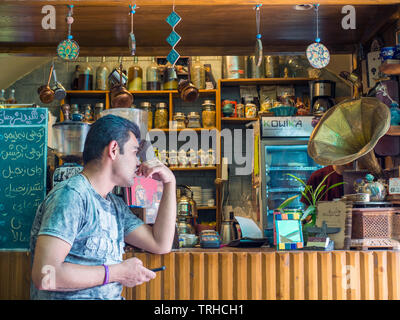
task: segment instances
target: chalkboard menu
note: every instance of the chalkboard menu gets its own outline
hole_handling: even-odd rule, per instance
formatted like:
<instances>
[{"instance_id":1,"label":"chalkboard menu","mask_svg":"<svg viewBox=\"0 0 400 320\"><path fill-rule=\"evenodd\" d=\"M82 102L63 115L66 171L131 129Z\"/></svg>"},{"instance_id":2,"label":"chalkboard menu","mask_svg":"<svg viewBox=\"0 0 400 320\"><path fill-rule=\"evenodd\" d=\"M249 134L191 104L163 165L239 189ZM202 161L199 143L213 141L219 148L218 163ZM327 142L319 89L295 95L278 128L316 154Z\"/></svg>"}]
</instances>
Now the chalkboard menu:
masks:
<instances>
[{"instance_id":1,"label":"chalkboard menu","mask_svg":"<svg viewBox=\"0 0 400 320\"><path fill-rule=\"evenodd\" d=\"M44 108L15 108L11 109L0 109L0 250L29 250L30 232L37 208L44 199L46 192L47 131L48 110Z\"/></svg>"}]
</instances>

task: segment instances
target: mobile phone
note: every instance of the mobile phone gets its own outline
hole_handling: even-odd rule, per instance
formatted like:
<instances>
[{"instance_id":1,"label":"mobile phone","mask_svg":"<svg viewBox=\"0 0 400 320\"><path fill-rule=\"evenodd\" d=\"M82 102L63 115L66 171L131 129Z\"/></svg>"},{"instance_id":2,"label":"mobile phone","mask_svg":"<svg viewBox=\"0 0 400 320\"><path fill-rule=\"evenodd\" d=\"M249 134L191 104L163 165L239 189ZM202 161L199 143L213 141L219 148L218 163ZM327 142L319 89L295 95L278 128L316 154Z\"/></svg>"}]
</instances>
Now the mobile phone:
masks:
<instances>
[{"instance_id":1,"label":"mobile phone","mask_svg":"<svg viewBox=\"0 0 400 320\"><path fill-rule=\"evenodd\" d=\"M150 269L151 271L156 272L165 270L167 268L164 266L161 267L153 269Z\"/></svg>"}]
</instances>

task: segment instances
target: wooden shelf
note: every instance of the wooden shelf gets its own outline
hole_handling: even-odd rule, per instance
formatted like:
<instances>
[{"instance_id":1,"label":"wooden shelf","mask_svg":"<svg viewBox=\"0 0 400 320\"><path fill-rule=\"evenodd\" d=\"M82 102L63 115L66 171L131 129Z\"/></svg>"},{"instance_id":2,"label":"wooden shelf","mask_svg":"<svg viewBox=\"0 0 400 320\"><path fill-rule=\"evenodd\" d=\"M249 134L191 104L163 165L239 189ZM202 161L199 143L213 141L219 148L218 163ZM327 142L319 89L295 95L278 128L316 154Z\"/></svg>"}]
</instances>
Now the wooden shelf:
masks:
<instances>
[{"instance_id":1,"label":"wooden shelf","mask_svg":"<svg viewBox=\"0 0 400 320\"><path fill-rule=\"evenodd\" d=\"M111 91L105 90L66 90L67 94L94 94L92 95L99 94L106 94L110 92Z\"/></svg>"},{"instance_id":2,"label":"wooden shelf","mask_svg":"<svg viewBox=\"0 0 400 320\"><path fill-rule=\"evenodd\" d=\"M178 94L178 90L139 90L135 91L129 91L130 93L135 94L146 95L144 94L155 95L166 95L171 93L174 94ZM103 94L110 93L110 91L108 90L67 90L67 94ZM217 89L210 89L208 90L203 89L199 90L200 95L201 94L208 94L206 93L213 94L217 93Z\"/></svg>"},{"instance_id":3,"label":"wooden shelf","mask_svg":"<svg viewBox=\"0 0 400 320\"><path fill-rule=\"evenodd\" d=\"M199 206L198 205L197 210L215 210L216 208L216 206Z\"/></svg>"},{"instance_id":4,"label":"wooden shelf","mask_svg":"<svg viewBox=\"0 0 400 320\"><path fill-rule=\"evenodd\" d=\"M308 78L262 78L258 79L221 79L220 81L221 87L224 86L250 85L263 85L284 84L298 84L296 85L303 84L307 85L309 81L313 81L318 79Z\"/></svg>"},{"instance_id":5,"label":"wooden shelf","mask_svg":"<svg viewBox=\"0 0 400 320\"><path fill-rule=\"evenodd\" d=\"M241 118L227 117L223 117L220 119L224 122L231 123L245 123L253 121L257 121L260 119L258 118Z\"/></svg>"},{"instance_id":6,"label":"wooden shelf","mask_svg":"<svg viewBox=\"0 0 400 320\"><path fill-rule=\"evenodd\" d=\"M387 131L386 135L395 136L400 136L400 126L390 126L389 130Z\"/></svg>"},{"instance_id":7,"label":"wooden shelf","mask_svg":"<svg viewBox=\"0 0 400 320\"><path fill-rule=\"evenodd\" d=\"M210 166L206 167L169 167L170 170L175 171L212 171L217 169L217 167L215 166Z\"/></svg>"}]
</instances>

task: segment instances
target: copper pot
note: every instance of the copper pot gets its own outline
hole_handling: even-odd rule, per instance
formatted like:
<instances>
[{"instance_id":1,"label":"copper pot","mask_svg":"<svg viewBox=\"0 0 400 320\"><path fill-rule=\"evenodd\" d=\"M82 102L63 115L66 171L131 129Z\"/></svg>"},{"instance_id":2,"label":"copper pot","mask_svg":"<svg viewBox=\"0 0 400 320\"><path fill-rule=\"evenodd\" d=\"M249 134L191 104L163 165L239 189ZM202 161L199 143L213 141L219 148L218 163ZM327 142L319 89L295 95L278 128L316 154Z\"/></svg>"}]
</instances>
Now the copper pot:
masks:
<instances>
[{"instance_id":1,"label":"copper pot","mask_svg":"<svg viewBox=\"0 0 400 320\"><path fill-rule=\"evenodd\" d=\"M126 89L122 83L122 64L121 62L119 73L120 71L120 83L113 86L110 91L111 91L111 107L114 108L129 108L132 106L133 102L133 95Z\"/></svg>"},{"instance_id":2,"label":"copper pot","mask_svg":"<svg viewBox=\"0 0 400 320\"><path fill-rule=\"evenodd\" d=\"M197 88L188 80L181 80L179 83L178 88L178 92L182 100L186 102L192 102L196 100L198 98L199 94L198 88Z\"/></svg>"},{"instance_id":3,"label":"copper pot","mask_svg":"<svg viewBox=\"0 0 400 320\"><path fill-rule=\"evenodd\" d=\"M52 65L50 69L50 72L48 80L47 85L44 85L38 88L38 92L39 96L41 102L46 104L51 103L54 99L54 92L49 86L54 65Z\"/></svg>"}]
</instances>

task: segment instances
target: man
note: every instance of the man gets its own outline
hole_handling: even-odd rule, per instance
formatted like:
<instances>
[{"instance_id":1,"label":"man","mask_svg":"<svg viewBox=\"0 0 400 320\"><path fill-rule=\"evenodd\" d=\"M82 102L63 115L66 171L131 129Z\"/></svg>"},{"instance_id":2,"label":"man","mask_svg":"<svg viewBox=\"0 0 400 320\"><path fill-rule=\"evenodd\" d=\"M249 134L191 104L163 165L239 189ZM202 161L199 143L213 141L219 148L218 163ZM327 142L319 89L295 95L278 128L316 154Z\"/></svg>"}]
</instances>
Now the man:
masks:
<instances>
[{"instance_id":1,"label":"man","mask_svg":"<svg viewBox=\"0 0 400 320\"><path fill-rule=\"evenodd\" d=\"M344 170L348 170L352 168L353 162L343 165L330 165L322 168L313 172L307 182L307 185L311 185L314 191L324 178L329 174L330 174L324 183L326 186L322 193L331 186L337 183L343 182L343 174ZM344 193L342 184L329 190L320 200L323 201L331 201L336 198L341 198ZM302 196L301 201L308 206L310 204L304 196ZM307 196L311 201L311 194Z\"/></svg>"},{"instance_id":2,"label":"man","mask_svg":"<svg viewBox=\"0 0 400 320\"><path fill-rule=\"evenodd\" d=\"M176 218L176 182L173 173L165 166L160 163L152 167L143 162L138 168L137 154L139 150L140 134L138 126L127 120L113 115L108 115L97 120L91 127L86 139L83 154L84 168L82 173L58 184L48 195L45 200L38 208L31 232L31 253L33 258L32 269L31 299L121 299L122 286L132 287L155 278L156 274L143 266L139 259L133 258L122 261L124 242L156 254L165 254L171 250L174 235ZM152 227L146 225L132 213L122 199L111 193L115 186L133 186L135 175L149 177L163 182L163 193L156 221Z\"/></svg>"}]
</instances>

